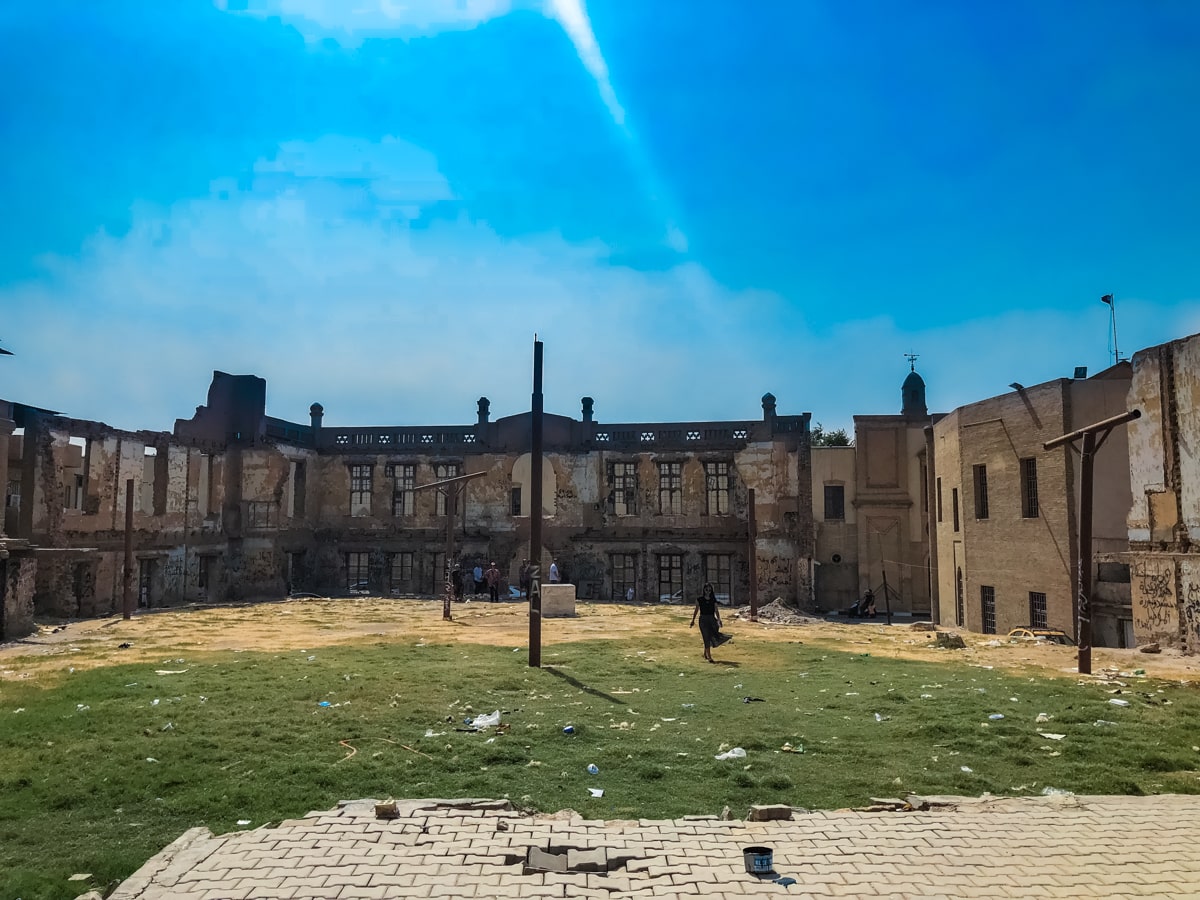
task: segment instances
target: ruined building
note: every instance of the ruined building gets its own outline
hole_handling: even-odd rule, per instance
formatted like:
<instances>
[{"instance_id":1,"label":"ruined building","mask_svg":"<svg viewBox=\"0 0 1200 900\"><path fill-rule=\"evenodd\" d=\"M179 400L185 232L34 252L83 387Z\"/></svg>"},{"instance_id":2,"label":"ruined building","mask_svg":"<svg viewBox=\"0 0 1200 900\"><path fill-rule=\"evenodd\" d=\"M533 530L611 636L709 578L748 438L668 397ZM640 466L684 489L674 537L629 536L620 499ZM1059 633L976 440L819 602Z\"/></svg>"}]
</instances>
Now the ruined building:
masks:
<instances>
[{"instance_id":1,"label":"ruined building","mask_svg":"<svg viewBox=\"0 0 1200 900\"><path fill-rule=\"evenodd\" d=\"M1191 653L1200 652L1200 415L1200 335L1193 336L1142 350L1133 356L1130 404L1143 414L1128 426L1132 503L1128 517L1129 562L1131 571L1133 628L1139 643L1155 642Z\"/></svg>"},{"instance_id":2,"label":"ruined building","mask_svg":"<svg viewBox=\"0 0 1200 900\"><path fill-rule=\"evenodd\" d=\"M530 522L530 413L490 420L489 402L481 397L475 424L452 426L326 427L322 406L313 403L306 425L266 416L264 379L217 372L204 405L190 419L178 419L173 433L120 430L17 403L3 404L10 416L0 419L0 459L7 463L4 532L0 534L5 638L30 631L33 616L93 616L121 609L126 493L132 483L134 590L138 606L278 597L289 592L399 594L440 592L446 569L447 495L421 486L459 474L485 473L468 483L454 513L456 560L466 568L495 561L513 585L528 549ZM598 423L591 398L584 398L580 419L546 414L544 428L543 513L544 567L554 557L586 600L624 599L631 588L640 600L690 599L707 579L733 604L746 601L753 558L763 596L813 604L813 542L809 415L779 416L771 394L763 396L761 420L670 423Z\"/></svg>"}]
</instances>

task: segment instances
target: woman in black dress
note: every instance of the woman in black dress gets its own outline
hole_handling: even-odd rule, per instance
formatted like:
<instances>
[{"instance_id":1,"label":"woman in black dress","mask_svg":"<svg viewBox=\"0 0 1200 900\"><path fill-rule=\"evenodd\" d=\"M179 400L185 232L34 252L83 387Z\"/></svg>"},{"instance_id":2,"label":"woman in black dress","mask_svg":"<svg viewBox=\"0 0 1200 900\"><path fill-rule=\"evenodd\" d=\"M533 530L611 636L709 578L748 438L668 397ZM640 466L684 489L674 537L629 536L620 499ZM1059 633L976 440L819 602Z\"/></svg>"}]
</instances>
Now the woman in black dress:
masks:
<instances>
[{"instance_id":1,"label":"woman in black dress","mask_svg":"<svg viewBox=\"0 0 1200 900\"><path fill-rule=\"evenodd\" d=\"M695 626L698 615L700 624L700 630L704 645L704 658L710 662L714 662L710 652L712 648L720 645L728 640L727 636L720 634L721 622L717 600L711 583L705 583L701 596L697 600L689 628Z\"/></svg>"}]
</instances>

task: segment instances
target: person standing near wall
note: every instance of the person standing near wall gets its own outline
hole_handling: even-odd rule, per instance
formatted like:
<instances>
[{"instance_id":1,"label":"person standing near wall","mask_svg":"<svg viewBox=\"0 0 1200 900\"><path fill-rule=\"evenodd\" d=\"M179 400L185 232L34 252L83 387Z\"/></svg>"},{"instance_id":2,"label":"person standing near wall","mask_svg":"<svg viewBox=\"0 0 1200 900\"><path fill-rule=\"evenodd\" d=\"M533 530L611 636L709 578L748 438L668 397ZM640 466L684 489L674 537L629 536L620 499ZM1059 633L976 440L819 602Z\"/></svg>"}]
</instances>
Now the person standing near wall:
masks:
<instances>
[{"instance_id":1,"label":"person standing near wall","mask_svg":"<svg viewBox=\"0 0 1200 900\"><path fill-rule=\"evenodd\" d=\"M552 561L549 568L549 580L551 584L559 583L560 579L560 572L556 561Z\"/></svg>"},{"instance_id":2,"label":"person standing near wall","mask_svg":"<svg viewBox=\"0 0 1200 900\"><path fill-rule=\"evenodd\" d=\"M715 662L711 654L711 649L721 645L731 639L730 636L722 634L720 630L722 624L719 611L719 607L712 584L705 583L701 596L696 600L696 604L689 627L694 627L699 616L700 630L704 646L703 658L711 663Z\"/></svg>"},{"instance_id":3,"label":"person standing near wall","mask_svg":"<svg viewBox=\"0 0 1200 900\"><path fill-rule=\"evenodd\" d=\"M501 574L495 562L492 561L488 569L484 574L488 589L491 603L498 602L499 596L499 585L501 578Z\"/></svg>"}]
</instances>

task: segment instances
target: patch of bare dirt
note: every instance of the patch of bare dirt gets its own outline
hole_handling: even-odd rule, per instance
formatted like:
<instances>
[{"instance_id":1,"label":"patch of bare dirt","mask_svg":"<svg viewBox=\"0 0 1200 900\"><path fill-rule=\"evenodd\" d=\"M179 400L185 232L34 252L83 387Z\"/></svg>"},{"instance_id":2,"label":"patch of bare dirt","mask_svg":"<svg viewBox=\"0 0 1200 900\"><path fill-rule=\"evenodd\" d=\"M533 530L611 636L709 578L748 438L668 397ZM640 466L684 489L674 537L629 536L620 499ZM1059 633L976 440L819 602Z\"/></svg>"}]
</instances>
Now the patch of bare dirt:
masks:
<instances>
[{"instance_id":1,"label":"patch of bare dirt","mask_svg":"<svg viewBox=\"0 0 1200 900\"><path fill-rule=\"evenodd\" d=\"M72 622L63 627L45 627L25 640L0 646L0 679L51 678L69 670L144 661L172 662L191 653L213 651L287 651L370 641L468 642L516 648L528 646L527 605L519 602L453 604L453 621L443 621L441 600L406 598L321 599L315 598L232 606L195 607L139 613L129 621L117 618ZM905 659L958 662L1047 675L1076 678L1076 648L1033 641L1013 641L960 631L967 647L961 650L937 649L934 632L916 630L908 623L889 626L882 621L838 622L812 618L781 604L769 603L760 608L758 624L739 617L735 643L720 651L726 656L752 665L756 643L796 642L839 650ZM697 634L688 630L691 606L629 605L579 603L577 617L543 620L543 646L594 639L635 641L647 633L677 642L680 657L696 655ZM1133 650L1098 648L1093 651L1093 672L1099 676L1142 669L1148 677L1200 682L1200 658L1168 650L1154 656Z\"/></svg>"}]
</instances>

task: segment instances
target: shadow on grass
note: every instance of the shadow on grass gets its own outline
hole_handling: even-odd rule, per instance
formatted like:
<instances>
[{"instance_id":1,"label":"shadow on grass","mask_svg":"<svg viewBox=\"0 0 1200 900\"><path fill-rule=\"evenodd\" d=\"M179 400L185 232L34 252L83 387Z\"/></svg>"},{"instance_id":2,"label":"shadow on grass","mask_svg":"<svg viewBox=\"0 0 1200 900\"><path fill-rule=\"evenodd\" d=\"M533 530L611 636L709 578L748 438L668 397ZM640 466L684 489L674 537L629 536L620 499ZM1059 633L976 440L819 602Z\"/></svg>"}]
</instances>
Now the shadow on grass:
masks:
<instances>
[{"instance_id":1,"label":"shadow on grass","mask_svg":"<svg viewBox=\"0 0 1200 900\"><path fill-rule=\"evenodd\" d=\"M542 669L553 676L563 680L574 687L590 695L606 700L615 704L626 705L625 701L599 690L586 685L574 677L551 666L547 666Z\"/></svg>"},{"instance_id":2,"label":"shadow on grass","mask_svg":"<svg viewBox=\"0 0 1200 900\"><path fill-rule=\"evenodd\" d=\"M719 666L734 668L740 668L740 663L735 661L727 660L712 660L712 663Z\"/></svg>"}]
</instances>

